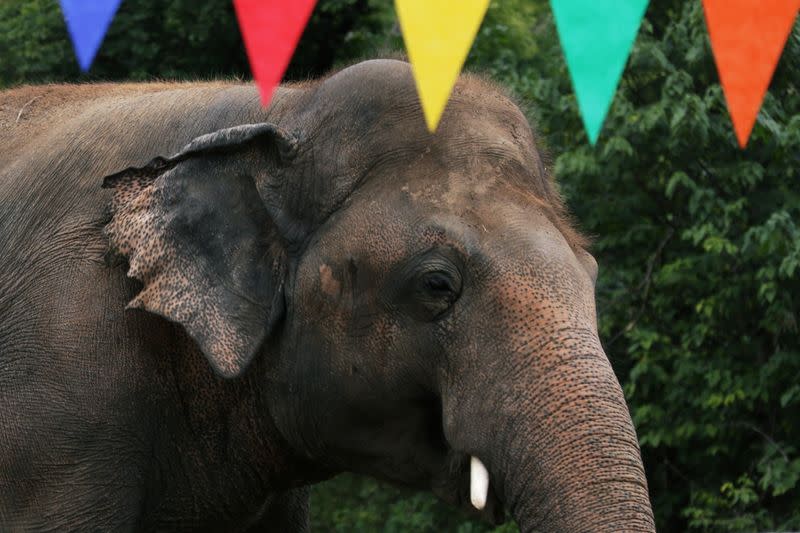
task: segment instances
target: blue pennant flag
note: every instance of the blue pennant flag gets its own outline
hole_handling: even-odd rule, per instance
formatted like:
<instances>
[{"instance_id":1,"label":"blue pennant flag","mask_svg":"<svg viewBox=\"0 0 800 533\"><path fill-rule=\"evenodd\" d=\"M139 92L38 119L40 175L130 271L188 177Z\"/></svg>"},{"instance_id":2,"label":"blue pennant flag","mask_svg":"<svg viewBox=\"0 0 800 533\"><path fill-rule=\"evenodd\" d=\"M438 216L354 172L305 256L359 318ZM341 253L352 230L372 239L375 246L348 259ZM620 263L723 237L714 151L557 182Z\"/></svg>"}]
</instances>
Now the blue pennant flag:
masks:
<instances>
[{"instance_id":1,"label":"blue pennant flag","mask_svg":"<svg viewBox=\"0 0 800 533\"><path fill-rule=\"evenodd\" d=\"M112 20L122 0L59 0L61 7L81 70L85 72L89 69Z\"/></svg>"}]
</instances>

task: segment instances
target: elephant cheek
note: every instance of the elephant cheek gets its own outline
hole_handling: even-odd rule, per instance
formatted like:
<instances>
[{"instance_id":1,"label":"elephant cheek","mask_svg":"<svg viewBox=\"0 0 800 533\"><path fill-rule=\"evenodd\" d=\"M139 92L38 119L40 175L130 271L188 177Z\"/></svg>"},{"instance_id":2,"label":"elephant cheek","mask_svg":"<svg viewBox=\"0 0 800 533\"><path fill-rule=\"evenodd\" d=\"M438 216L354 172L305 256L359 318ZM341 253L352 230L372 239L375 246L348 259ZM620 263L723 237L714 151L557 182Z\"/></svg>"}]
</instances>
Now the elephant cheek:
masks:
<instances>
[{"instance_id":1,"label":"elephant cheek","mask_svg":"<svg viewBox=\"0 0 800 533\"><path fill-rule=\"evenodd\" d=\"M334 275L332 268L326 264L319 265L319 286L322 293L331 298L338 299L341 291L341 283Z\"/></svg>"}]
</instances>

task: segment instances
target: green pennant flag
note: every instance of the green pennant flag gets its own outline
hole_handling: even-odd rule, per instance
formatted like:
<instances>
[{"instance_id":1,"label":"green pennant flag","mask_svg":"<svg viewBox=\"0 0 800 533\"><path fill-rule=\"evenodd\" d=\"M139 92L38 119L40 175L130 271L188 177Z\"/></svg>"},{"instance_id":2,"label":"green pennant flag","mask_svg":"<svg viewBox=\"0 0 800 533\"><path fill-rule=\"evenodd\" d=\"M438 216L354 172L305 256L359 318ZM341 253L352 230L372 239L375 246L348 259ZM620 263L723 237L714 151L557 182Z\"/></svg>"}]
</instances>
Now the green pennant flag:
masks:
<instances>
[{"instance_id":1,"label":"green pennant flag","mask_svg":"<svg viewBox=\"0 0 800 533\"><path fill-rule=\"evenodd\" d=\"M576 93L581 115L591 143L595 144L612 100L642 19L648 4L648 0L550 0L559 36Z\"/></svg>"}]
</instances>

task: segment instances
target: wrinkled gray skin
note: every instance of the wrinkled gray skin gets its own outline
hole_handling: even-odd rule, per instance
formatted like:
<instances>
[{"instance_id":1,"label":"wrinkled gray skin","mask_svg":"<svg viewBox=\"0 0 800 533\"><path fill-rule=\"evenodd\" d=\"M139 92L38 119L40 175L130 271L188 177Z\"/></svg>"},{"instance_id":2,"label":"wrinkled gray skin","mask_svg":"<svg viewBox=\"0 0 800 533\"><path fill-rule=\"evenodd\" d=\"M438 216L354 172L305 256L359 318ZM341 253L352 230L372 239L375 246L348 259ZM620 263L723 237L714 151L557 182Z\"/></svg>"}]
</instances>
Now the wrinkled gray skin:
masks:
<instances>
[{"instance_id":1,"label":"wrinkled gray skin","mask_svg":"<svg viewBox=\"0 0 800 533\"><path fill-rule=\"evenodd\" d=\"M269 110L262 109L253 86L228 83L22 88L0 94L3 153L0 162L0 530L147 530L304 531L307 525L307 485L347 470L427 490L475 515L496 522L507 509L525 532L655 531L637 439L618 383L598 339L593 294L596 265L568 223L523 114L500 90L475 78L461 78L435 136L426 131L407 63L374 60L356 65L319 82L279 89ZM481 514L470 507L468 492L469 455L480 457L490 472L489 504ZM203 134L210 134L177 158L168 159ZM231 126L267 124L218 133Z\"/></svg>"}]
</instances>

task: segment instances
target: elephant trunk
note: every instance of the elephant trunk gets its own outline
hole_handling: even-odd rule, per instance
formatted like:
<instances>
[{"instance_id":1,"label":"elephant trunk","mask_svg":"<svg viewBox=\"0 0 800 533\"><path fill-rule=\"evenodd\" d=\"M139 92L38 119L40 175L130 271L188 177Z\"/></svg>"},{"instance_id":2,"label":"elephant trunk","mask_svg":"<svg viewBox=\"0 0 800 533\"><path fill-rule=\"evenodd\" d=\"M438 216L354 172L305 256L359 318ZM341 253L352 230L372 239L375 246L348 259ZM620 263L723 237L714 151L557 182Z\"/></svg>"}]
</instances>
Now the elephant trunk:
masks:
<instances>
[{"instance_id":1,"label":"elephant trunk","mask_svg":"<svg viewBox=\"0 0 800 533\"><path fill-rule=\"evenodd\" d=\"M510 510L523 533L537 531L560 532L654 532L655 528L638 442L620 386L595 335L587 332L559 342L523 362L518 355L504 360L515 363L492 369L498 380L483 389L491 391L480 399L480 403L467 402L470 417L478 417L469 434L454 432L454 439L464 441L464 448L487 465L494 490Z\"/></svg>"}]
</instances>

